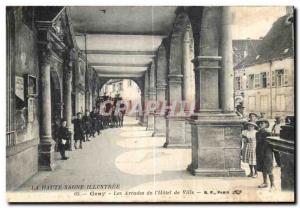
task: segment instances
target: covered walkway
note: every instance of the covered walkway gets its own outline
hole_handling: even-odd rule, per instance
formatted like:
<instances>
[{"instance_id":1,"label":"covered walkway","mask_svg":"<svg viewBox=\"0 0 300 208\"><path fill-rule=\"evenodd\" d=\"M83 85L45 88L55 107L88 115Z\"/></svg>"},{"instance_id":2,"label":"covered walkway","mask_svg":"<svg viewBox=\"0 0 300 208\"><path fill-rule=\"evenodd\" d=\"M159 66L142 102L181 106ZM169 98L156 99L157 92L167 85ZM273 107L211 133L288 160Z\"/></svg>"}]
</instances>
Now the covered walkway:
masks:
<instances>
[{"instance_id":1,"label":"covered walkway","mask_svg":"<svg viewBox=\"0 0 300 208\"><path fill-rule=\"evenodd\" d=\"M20 188L16 194L22 198L22 192L27 191L25 201L30 200L30 193L34 194L39 191L33 189L44 186L58 184L63 186L76 185L82 185L86 188L80 191L80 196L77 197L78 201L86 200L99 201L111 200L111 197L117 197L118 201L129 201L133 199L132 197L137 201L152 200L164 200L211 201L255 201L259 199L262 201L275 201L284 197L278 197L277 193L281 195L286 194L288 199L292 199L293 193L285 193L280 191L280 168L274 168L277 190L272 192L267 189L260 191L257 187L261 182L261 178L230 177L220 178L194 177L187 172L186 168L190 161L191 149L167 149L162 147L165 141L165 137L152 137L152 132L146 131L146 127L141 127L133 117L126 117L124 127L115 129L105 129L102 134L91 141L84 143L84 147L82 150L72 151L67 153L70 159L66 161L59 160L59 156L56 152L57 165L55 170L51 172L40 172L28 181ZM120 191L124 196L114 196L114 191L119 190L86 189L89 185L102 185L105 184L111 184L120 185ZM139 192L146 192L158 190L166 191L165 194L159 195L137 197L133 196L125 196L126 191ZM48 192L44 190L40 194L40 201L52 201L55 196L55 192ZM72 197L77 190L72 190L66 194L61 196L55 200L67 202L69 193ZM171 187L173 192L177 189L180 193L179 195L167 194ZM183 190L189 190L194 192L194 194L183 194ZM90 196L94 193L104 193L104 196ZM241 194L233 194L235 190L237 191L242 190ZM246 165L242 164L242 167L247 171ZM63 187L62 190L66 191Z\"/></svg>"}]
</instances>

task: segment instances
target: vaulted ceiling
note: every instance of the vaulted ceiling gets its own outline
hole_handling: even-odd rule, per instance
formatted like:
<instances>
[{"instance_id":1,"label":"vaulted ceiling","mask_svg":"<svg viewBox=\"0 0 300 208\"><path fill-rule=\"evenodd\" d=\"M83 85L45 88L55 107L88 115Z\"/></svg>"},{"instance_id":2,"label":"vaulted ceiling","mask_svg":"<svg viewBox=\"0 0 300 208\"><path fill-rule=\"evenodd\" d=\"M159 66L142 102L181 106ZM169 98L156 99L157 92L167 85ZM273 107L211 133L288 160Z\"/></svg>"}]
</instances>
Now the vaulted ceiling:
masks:
<instances>
[{"instance_id":1,"label":"vaulted ceiling","mask_svg":"<svg viewBox=\"0 0 300 208\"><path fill-rule=\"evenodd\" d=\"M93 68L97 71L100 76L113 78L124 77L138 77L142 76L149 66L155 56L157 50L163 39L169 35L172 29L175 18L175 13L176 7L116 7L70 7L70 11L72 23L76 36L77 44L82 52L87 54L88 61Z\"/></svg>"}]
</instances>

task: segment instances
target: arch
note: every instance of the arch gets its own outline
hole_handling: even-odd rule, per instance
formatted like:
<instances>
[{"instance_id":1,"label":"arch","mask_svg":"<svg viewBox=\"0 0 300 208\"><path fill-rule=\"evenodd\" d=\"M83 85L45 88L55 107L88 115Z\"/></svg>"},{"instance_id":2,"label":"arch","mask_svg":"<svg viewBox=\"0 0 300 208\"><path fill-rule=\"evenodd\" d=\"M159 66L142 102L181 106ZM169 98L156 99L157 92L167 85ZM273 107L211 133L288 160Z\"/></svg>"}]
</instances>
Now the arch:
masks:
<instances>
[{"instance_id":1,"label":"arch","mask_svg":"<svg viewBox=\"0 0 300 208\"><path fill-rule=\"evenodd\" d=\"M169 67L169 74L175 74L182 73L181 67L182 65L182 49L185 31L191 28L191 23L187 13L184 11L179 13L176 17L171 36L170 48Z\"/></svg>"},{"instance_id":2,"label":"arch","mask_svg":"<svg viewBox=\"0 0 300 208\"><path fill-rule=\"evenodd\" d=\"M221 7L190 7L188 11L191 22L192 30L194 41L194 51L195 57L200 56L216 56L219 54L220 28L221 21L220 15L222 14Z\"/></svg>"}]
</instances>

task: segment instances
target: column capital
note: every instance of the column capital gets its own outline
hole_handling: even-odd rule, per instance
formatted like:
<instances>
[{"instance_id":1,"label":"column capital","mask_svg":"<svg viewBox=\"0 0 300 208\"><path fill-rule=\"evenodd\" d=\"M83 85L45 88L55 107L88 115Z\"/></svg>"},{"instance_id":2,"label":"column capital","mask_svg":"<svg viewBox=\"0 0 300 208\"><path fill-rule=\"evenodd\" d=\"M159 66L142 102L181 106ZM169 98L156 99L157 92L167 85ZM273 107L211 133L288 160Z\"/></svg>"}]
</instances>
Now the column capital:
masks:
<instances>
[{"instance_id":1,"label":"column capital","mask_svg":"<svg viewBox=\"0 0 300 208\"><path fill-rule=\"evenodd\" d=\"M219 69L221 68L221 64L222 58L221 56L196 56L192 61L194 64L195 68L194 70L209 69Z\"/></svg>"}]
</instances>

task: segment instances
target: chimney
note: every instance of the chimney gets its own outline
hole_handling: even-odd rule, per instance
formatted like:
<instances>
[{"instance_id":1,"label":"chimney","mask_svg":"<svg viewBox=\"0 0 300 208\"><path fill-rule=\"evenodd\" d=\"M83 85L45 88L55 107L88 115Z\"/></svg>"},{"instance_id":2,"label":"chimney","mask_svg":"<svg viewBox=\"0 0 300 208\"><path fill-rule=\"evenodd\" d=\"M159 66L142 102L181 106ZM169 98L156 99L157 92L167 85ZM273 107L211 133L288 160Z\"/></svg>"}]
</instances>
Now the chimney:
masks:
<instances>
[{"instance_id":1,"label":"chimney","mask_svg":"<svg viewBox=\"0 0 300 208\"><path fill-rule=\"evenodd\" d=\"M294 10L293 6L288 6L284 7L286 8L286 14L292 16L293 14L293 8Z\"/></svg>"}]
</instances>

